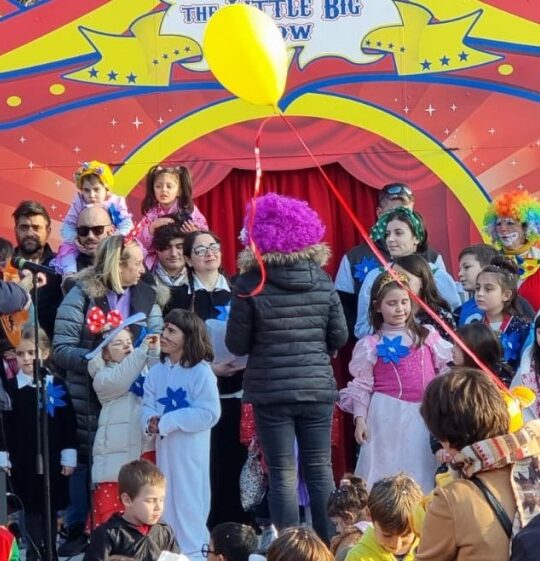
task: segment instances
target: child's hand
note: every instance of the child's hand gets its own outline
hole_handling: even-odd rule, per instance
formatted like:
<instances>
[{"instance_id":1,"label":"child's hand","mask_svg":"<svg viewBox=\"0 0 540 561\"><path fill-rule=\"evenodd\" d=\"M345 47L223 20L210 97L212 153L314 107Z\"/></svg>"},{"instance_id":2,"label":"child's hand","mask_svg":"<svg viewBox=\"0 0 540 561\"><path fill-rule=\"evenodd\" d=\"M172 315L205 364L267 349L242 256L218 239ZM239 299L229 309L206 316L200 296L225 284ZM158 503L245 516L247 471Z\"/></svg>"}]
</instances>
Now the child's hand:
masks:
<instances>
[{"instance_id":1,"label":"child's hand","mask_svg":"<svg viewBox=\"0 0 540 561\"><path fill-rule=\"evenodd\" d=\"M148 334L144 339L145 344L147 345L149 350L159 350L160 346L160 338L158 334Z\"/></svg>"},{"instance_id":2,"label":"child's hand","mask_svg":"<svg viewBox=\"0 0 540 561\"><path fill-rule=\"evenodd\" d=\"M148 420L147 429L147 433L151 435L155 435L159 434L159 429L158 425L160 418L160 416L153 416Z\"/></svg>"},{"instance_id":3,"label":"child's hand","mask_svg":"<svg viewBox=\"0 0 540 561\"><path fill-rule=\"evenodd\" d=\"M231 377L237 372L243 369L242 367L234 366L229 362L221 362L212 364L212 369L215 375L219 377Z\"/></svg>"},{"instance_id":4,"label":"child's hand","mask_svg":"<svg viewBox=\"0 0 540 561\"><path fill-rule=\"evenodd\" d=\"M169 224L174 222L174 219L169 217L160 217L153 221L149 226L149 233L154 236L155 229L156 229L164 225Z\"/></svg>"},{"instance_id":5,"label":"child's hand","mask_svg":"<svg viewBox=\"0 0 540 561\"><path fill-rule=\"evenodd\" d=\"M182 232L187 234L193 232L198 231L199 229L195 224L193 221L189 220L190 221L185 221L182 226L181 229Z\"/></svg>"},{"instance_id":6,"label":"child's hand","mask_svg":"<svg viewBox=\"0 0 540 561\"><path fill-rule=\"evenodd\" d=\"M61 473L61 474L65 476L69 476L73 473L75 468L73 467L66 466L62 466Z\"/></svg>"},{"instance_id":7,"label":"child's hand","mask_svg":"<svg viewBox=\"0 0 540 561\"><path fill-rule=\"evenodd\" d=\"M362 444L369 441L369 434L366 421L363 417L355 417L355 430L354 435L356 440L358 444Z\"/></svg>"},{"instance_id":8,"label":"child's hand","mask_svg":"<svg viewBox=\"0 0 540 561\"><path fill-rule=\"evenodd\" d=\"M452 460L451 455L443 449L441 449L437 451L435 455L438 462L442 464L450 463Z\"/></svg>"}]
</instances>

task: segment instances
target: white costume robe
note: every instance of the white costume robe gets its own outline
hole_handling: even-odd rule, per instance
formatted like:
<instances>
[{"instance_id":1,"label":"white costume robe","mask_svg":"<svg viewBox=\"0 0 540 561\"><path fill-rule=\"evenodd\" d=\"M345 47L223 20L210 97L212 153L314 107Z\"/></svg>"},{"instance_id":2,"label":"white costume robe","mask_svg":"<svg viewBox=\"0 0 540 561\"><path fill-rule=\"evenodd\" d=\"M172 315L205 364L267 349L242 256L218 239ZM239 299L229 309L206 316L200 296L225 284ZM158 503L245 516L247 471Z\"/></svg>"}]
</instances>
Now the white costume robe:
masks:
<instances>
[{"instance_id":1,"label":"white costume robe","mask_svg":"<svg viewBox=\"0 0 540 561\"><path fill-rule=\"evenodd\" d=\"M160 416L158 436L156 440L157 465L163 472L167 480L164 514L163 518L173 529L183 553L191 559L202 559L200 551L203 544L208 543L209 537L206 523L210 508L210 430L218 421L220 414L220 404L216 378L208 363L201 362L191 368L184 368L167 360L155 366L148 372L144 385L142 429L147 427L148 419L154 416Z\"/></svg>"}]
</instances>

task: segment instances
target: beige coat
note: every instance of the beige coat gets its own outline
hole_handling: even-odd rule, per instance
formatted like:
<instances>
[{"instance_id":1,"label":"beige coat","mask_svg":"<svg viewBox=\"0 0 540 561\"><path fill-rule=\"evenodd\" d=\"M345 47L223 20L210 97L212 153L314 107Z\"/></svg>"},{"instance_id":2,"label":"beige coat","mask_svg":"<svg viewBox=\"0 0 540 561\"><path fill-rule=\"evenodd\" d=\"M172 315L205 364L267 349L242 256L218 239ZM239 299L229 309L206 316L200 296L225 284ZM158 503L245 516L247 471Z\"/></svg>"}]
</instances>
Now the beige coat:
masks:
<instances>
[{"instance_id":1,"label":"beige coat","mask_svg":"<svg viewBox=\"0 0 540 561\"><path fill-rule=\"evenodd\" d=\"M463 479L454 481L443 487L435 489L434 498L428 508L419 547L417 551L416 561L509 561L509 540L490 506L478 488L470 481ZM515 517L516 505L510 482L511 465L501 469L480 473L479 477L502 504L510 518Z\"/></svg>"},{"instance_id":2,"label":"beige coat","mask_svg":"<svg viewBox=\"0 0 540 561\"><path fill-rule=\"evenodd\" d=\"M89 362L89 372L93 379L93 387L102 406L93 448L92 483L113 482L118 481L118 473L122 465L140 457L143 452L154 449L153 439L144 435L141 426L142 403L140 398L130 391L131 386L141 373L158 361L158 357L149 356L147 346L143 343L120 363L105 363L99 355Z\"/></svg>"}]
</instances>

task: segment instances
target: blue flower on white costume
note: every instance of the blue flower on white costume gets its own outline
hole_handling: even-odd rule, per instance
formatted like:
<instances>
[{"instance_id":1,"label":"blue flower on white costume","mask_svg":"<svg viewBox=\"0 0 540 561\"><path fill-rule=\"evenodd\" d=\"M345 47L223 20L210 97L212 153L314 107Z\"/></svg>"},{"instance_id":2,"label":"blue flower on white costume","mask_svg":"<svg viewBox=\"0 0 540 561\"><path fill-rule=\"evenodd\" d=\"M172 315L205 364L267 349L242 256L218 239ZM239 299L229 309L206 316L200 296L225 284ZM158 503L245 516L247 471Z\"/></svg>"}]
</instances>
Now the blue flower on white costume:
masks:
<instances>
[{"instance_id":1,"label":"blue flower on white costume","mask_svg":"<svg viewBox=\"0 0 540 561\"><path fill-rule=\"evenodd\" d=\"M354 272L353 277L359 281L363 282L370 271L378 267L379 265L378 261L373 257L368 257L364 256L359 263L354 265Z\"/></svg>"},{"instance_id":2,"label":"blue flower on white costume","mask_svg":"<svg viewBox=\"0 0 540 561\"><path fill-rule=\"evenodd\" d=\"M224 306L214 306L214 308L219 312L218 317L214 318L220 321L227 321L229 318L230 310L231 306L230 305L226 305Z\"/></svg>"},{"instance_id":3,"label":"blue flower on white costume","mask_svg":"<svg viewBox=\"0 0 540 561\"><path fill-rule=\"evenodd\" d=\"M157 400L159 404L165 405L164 414L173 411L180 409L189 407L190 405L186 398L187 393L181 386L176 390L171 389L169 386L166 390L167 395Z\"/></svg>"},{"instance_id":4,"label":"blue flower on white costume","mask_svg":"<svg viewBox=\"0 0 540 561\"><path fill-rule=\"evenodd\" d=\"M145 376L141 373L132 384L129 390L130 391L138 397L142 397L144 392L144 386Z\"/></svg>"},{"instance_id":5,"label":"blue flower on white costume","mask_svg":"<svg viewBox=\"0 0 540 561\"><path fill-rule=\"evenodd\" d=\"M520 343L520 336L519 332L512 332L510 333L504 332L501 337L501 343L503 348L505 361L518 360L521 348Z\"/></svg>"},{"instance_id":6,"label":"blue flower on white costume","mask_svg":"<svg viewBox=\"0 0 540 561\"><path fill-rule=\"evenodd\" d=\"M391 338L384 336L382 342L376 346L377 354L378 357L382 358L385 364L392 362L397 365L402 358L406 357L410 352L409 347L402 345L402 335Z\"/></svg>"},{"instance_id":7,"label":"blue flower on white costume","mask_svg":"<svg viewBox=\"0 0 540 561\"><path fill-rule=\"evenodd\" d=\"M120 212L116 207L114 204L110 204L108 210L112 224L116 227L120 225L122 221L122 217Z\"/></svg>"},{"instance_id":8,"label":"blue flower on white costume","mask_svg":"<svg viewBox=\"0 0 540 561\"><path fill-rule=\"evenodd\" d=\"M46 388L47 412L51 417L54 417L56 407L64 407L67 405L63 398L66 394L66 392L63 387L59 385L55 385L50 379L46 384Z\"/></svg>"}]
</instances>

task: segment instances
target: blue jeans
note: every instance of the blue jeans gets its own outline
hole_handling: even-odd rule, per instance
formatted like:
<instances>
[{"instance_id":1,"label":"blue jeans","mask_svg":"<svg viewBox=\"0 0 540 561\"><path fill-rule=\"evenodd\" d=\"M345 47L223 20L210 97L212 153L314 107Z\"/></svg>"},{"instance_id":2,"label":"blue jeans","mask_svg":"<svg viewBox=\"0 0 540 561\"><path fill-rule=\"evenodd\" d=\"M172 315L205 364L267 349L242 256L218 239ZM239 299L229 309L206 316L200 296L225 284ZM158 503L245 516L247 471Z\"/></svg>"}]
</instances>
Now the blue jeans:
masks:
<instances>
[{"instance_id":1,"label":"blue jeans","mask_svg":"<svg viewBox=\"0 0 540 561\"><path fill-rule=\"evenodd\" d=\"M85 525L89 509L88 467L83 464L79 464L69 478L69 491L70 503L64 512L64 523L67 528L79 525Z\"/></svg>"},{"instance_id":2,"label":"blue jeans","mask_svg":"<svg viewBox=\"0 0 540 561\"><path fill-rule=\"evenodd\" d=\"M269 506L272 523L279 529L298 525L300 523L297 490L297 463L294 449L295 437L298 445L301 468L309 495L314 529L327 544L334 532L326 513L326 504L334 485L331 464L331 447L330 443L333 403L310 403L306 402L276 405L254 405L254 413L257 431L269 470Z\"/></svg>"}]
</instances>

